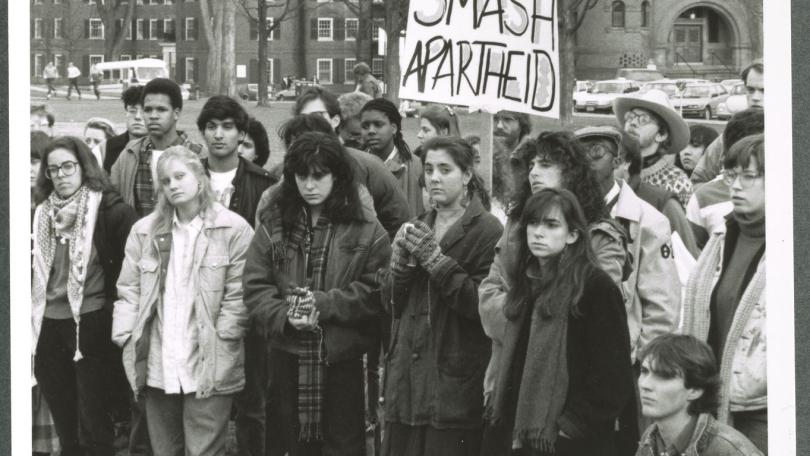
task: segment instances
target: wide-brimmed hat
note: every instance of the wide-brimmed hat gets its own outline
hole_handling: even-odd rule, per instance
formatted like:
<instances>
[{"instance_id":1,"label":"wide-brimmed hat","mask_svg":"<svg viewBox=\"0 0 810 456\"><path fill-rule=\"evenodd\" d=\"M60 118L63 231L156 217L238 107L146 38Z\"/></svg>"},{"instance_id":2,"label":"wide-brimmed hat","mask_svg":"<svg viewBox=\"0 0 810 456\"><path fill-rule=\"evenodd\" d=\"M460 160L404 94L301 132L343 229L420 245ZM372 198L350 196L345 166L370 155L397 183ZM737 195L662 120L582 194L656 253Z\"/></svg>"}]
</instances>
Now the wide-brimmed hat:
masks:
<instances>
[{"instance_id":1,"label":"wide-brimmed hat","mask_svg":"<svg viewBox=\"0 0 810 456\"><path fill-rule=\"evenodd\" d=\"M667 95L662 90L652 89L642 95L628 96L621 96L616 98L613 103L613 107L618 123L624 128L624 117L627 112L635 108L642 108L654 113L663 119L667 125L669 133L670 143L669 153L678 153L688 144L690 137L690 132L687 124L681 116L671 105Z\"/></svg>"}]
</instances>

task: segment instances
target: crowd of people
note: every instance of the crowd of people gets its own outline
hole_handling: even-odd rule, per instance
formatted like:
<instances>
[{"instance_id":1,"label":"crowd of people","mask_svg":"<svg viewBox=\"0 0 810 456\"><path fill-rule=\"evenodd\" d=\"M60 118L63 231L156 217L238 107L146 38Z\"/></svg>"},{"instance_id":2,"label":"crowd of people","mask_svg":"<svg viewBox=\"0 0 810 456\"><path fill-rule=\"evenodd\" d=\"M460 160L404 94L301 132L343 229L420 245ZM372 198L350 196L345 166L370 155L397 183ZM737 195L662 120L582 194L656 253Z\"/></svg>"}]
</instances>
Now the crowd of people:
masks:
<instances>
[{"instance_id":1,"label":"crowd of people","mask_svg":"<svg viewBox=\"0 0 810 456\"><path fill-rule=\"evenodd\" d=\"M196 120L202 144L176 128L184 108L179 86L169 79L157 79L122 93L126 131L117 135L111 121L93 116L80 137L51 137L53 118L43 107L32 108L31 146L33 443L34 453L112 455L124 445L130 455L222 455L232 421L239 454L285 456L382 454L386 456L549 455L767 455L767 423L763 65L756 62L743 71L750 107L732 117L721 134L706 126L688 126L660 91L616 99L616 124L533 133L529 115L503 111L493 115L492 183L482 178L480 137L463 133L455 108L431 103L420 109L418 145L405 142L402 115L391 101L359 89L339 96L318 85L304 89L278 132L285 150L282 164L265 170L270 154L268 131L237 100L219 95L208 98Z\"/></svg>"}]
</instances>

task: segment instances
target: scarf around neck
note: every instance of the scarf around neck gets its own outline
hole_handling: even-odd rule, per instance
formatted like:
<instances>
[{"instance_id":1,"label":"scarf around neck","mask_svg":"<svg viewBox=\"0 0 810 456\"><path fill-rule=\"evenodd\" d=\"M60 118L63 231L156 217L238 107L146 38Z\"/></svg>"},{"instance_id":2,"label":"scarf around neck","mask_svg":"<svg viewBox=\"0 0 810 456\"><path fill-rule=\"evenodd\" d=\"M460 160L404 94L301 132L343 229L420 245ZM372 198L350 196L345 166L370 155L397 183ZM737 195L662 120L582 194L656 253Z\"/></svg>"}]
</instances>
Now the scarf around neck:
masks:
<instances>
[{"instance_id":1,"label":"scarf around neck","mask_svg":"<svg viewBox=\"0 0 810 456\"><path fill-rule=\"evenodd\" d=\"M84 283L92 247L93 231L101 199L101 192L93 191L83 185L72 196L62 199L54 190L42 204L36 217L33 264L34 272L32 280L32 300L35 322L35 336L38 340L38 330L46 303L47 286L55 255L58 238L67 239L69 243L68 252L70 268L67 281L67 290L68 300L76 327L76 349L74 355L74 362L83 359L79 346L79 324L84 291Z\"/></svg>"},{"instance_id":2,"label":"scarf around neck","mask_svg":"<svg viewBox=\"0 0 810 456\"><path fill-rule=\"evenodd\" d=\"M525 306L516 319L507 321L502 357L495 388L492 409L489 413L490 422L509 421L503 414L511 407L506 403L508 386L518 387L512 439L546 452L553 452L558 432L557 422L562 413L568 390L567 339L570 310L566 307L557 311L549 317L543 317L539 307L540 287L553 285L540 279L538 266L532 263L526 272L532 283L533 306ZM520 378L510 378L520 332L529 317L529 333L525 361Z\"/></svg>"}]
</instances>

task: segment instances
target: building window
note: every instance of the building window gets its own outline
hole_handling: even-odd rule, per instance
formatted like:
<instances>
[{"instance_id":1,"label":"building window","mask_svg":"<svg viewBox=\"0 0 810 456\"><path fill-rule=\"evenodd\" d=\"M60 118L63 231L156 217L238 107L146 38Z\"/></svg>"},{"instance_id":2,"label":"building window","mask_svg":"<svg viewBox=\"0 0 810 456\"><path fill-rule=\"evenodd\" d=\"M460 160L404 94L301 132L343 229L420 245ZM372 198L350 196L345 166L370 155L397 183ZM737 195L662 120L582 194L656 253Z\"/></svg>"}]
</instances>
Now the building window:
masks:
<instances>
[{"instance_id":1,"label":"building window","mask_svg":"<svg viewBox=\"0 0 810 456\"><path fill-rule=\"evenodd\" d=\"M273 78L274 73L273 69L274 63L274 59L270 58L268 60L267 58L266 73L266 83L271 86L274 84L274 76Z\"/></svg>"},{"instance_id":2,"label":"building window","mask_svg":"<svg viewBox=\"0 0 810 456\"><path fill-rule=\"evenodd\" d=\"M317 59L317 70L318 80L320 84L332 84L332 59Z\"/></svg>"},{"instance_id":3,"label":"building window","mask_svg":"<svg viewBox=\"0 0 810 456\"><path fill-rule=\"evenodd\" d=\"M376 78L381 79L383 75L384 71L384 58L373 58L372 60L371 71L372 75Z\"/></svg>"},{"instance_id":4,"label":"building window","mask_svg":"<svg viewBox=\"0 0 810 456\"><path fill-rule=\"evenodd\" d=\"M274 18L270 17L266 17L266 26L267 34L266 39L269 40L273 40L273 35L275 31L273 30L274 22Z\"/></svg>"},{"instance_id":5,"label":"building window","mask_svg":"<svg viewBox=\"0 0 810 456\"><path fill-rule=\"evenodd\" d=\"M195 67L196 63L195 58L191 57L185 57L185 81L188 82L194 80L195 71Z\"/></svg>"},{"instance_id":6,"label":"building window","mask_svg":"<svg viewBox=\"0 0 810 456\"><path fill-rule=\"evenodd\" d=\"M125 28L125 39L128 40L132 40L133 34L133 21L129 21Z\"/></svg>"},{"instance_id":7,"label":"building window","mask_svg":"<svg viewBox=\"0 0 810 456\"><path fill-rule=\"evenodd\" d=\"M54 57L54 64L60 74L64 73L65 65L65 60L64 55L60 54L55 54Z\"/></svg>"},{"instance_id":8,"label":"building window","mask_svg":"<svg viewBox=\"0 0 810 456\"><path fill-rule=\"evenodd\" d=\"M332 28L333 18L318 18L317 22L318 28L318 41L333 41L333 32Z\"/></svg>"},{"instance_id":9,"label":"building window","mask_svg":"<svg viewBox=\"0 0 810 456\"><path fill-rule=\"evenodd\" d=\"M144 31L144 20L142 19L137 19L136 22L136 39L139 40L143 40L145 36Z\"/></svg>"},{"instance_id":10,"label":"building window","mask_svg":"<svg viewBox=\"0 0 810 456\"><path fill-rule=\"evenodd\" d=\"M166 41L175 41L176 37L175 36L175 19L163 19L163 39Z\"/></svg>"},{"instance_id":11,"label":"building window","mask_svg":"<svg viewBox=\"0 0 810 456\"><path fill-rule=\"evenodd\" d=\"M103 22L99 19L95 18L91 18L89 21L89 33L88 35L90 39L104 39L104 29Z\"/></svg>"},{"instance_id":12,"label":"building window","mask_svg":"<svg viewBox=\"0 0 810 456\"><path fill-rule=\"evenodd\" d=\"M149 40L157 40L158 38L158 32L157 27L158 23L158 19L149 19Z\"/></svg>"},{"instance_id":13,"label":"building window","mask_svg":"<svg viewBox=\"0 0 810 456\"><path fill-rule=\"evenodd\" d=\"M185 20L185 33L184 40L196 40L196 18L191 17L187 17Z\"/></svg>"},{"instance_id":14,"label":"building window","mask_svg":"<svg viewBox=\"0 0 810 456\"><path fill-rule=\"evenodd\" d=\"M120 55L120 60L123 61L128 61L132 60L132 56L127 54L124 54Z\"/></svg>"},{"instance_id":15,"label":"building window","mask_svg":"<svg viewBox=\"0 0 810 456\"><path fill-rule=\"evenodd\" d=\"M42 39L42 19L40 18L35 18L34 21L34 39Z\"/></svg>"},{"instance_id":16,"label":"building window","mask_svg":"<svg viewBox=\"0 0 810 456\"><path fill-rule=\"evenodd\" d=\"M621 28L625 27L625 4L621 1L614 1L611 8L612 12L612 27Z\"/></svg>"},{"instance_id":17,"label":"building window","mask_svg":"<svg viewBox=\"0 0 810 456\"><path fill-rule=\"evenodd\" d=\"M56 39L62 38L63 35L62 30L63 22L63 18L54 18L53 29L53 38Z\"/></svg>"},{"instance_id":18,"label":"building window","mask_svg":"<svg viewBox=\"0 0 810 456\"><path fill-rule=\"evenodd\" d=\"M379 39L379 30L384 27L384 22L383 20L375 19L372 24L372 40L374 41L378 41Z\"/></svg>"},{"instance_id":19,"label":"building window","mask_svg":"<svg viewBox=\"0 0 810 456\"><path fill-rule=\"evenodd\" d=\"M649 1L644 0L641 4L641 27L648 28L650 23L650 5Z\"/></svg>"},{"instance_id":20,"label":"building window","mask_svg":"<svg viewBox=\"0 0 810 456\"><path fill-rule=\"evenodd\" d=\"M345 18L345 41L351 41L356 40L358 32L359 26L359 20L356 18Z\"/></svg>"},{"instance_id":21,"label":"building window","mask_svg":"<svg viewBox=\"0 0 810 456\"><path fill-rule=\"evenodd\" d=\"M42 54L35 54L34 57L34 75L37 77L41 77L44 67L44 55Z\"/></svg>"},{"instance_id":22,"label":"building window","mask_svg":"<svg viewBox=\"0 0 810 456\"><path fill-rule=\"evenodd\" d=\"M344 80L346 84L354 84L355 82L353 69L356 64L356 58L345 58L344 61L344 70L345 68Z\"/></svg>"}]
</instances>

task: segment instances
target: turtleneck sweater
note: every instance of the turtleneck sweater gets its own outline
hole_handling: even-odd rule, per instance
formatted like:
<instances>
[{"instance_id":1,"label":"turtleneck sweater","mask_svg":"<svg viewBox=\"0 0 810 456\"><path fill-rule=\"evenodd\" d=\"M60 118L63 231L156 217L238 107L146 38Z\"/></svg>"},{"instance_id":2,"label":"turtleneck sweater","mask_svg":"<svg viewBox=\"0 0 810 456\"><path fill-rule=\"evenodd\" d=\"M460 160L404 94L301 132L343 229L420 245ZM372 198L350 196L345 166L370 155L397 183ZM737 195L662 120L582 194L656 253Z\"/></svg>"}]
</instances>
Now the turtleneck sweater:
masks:
<instances>
[{"instance_id":1,"label":"turtleneck sweater","mask_svg":"<svg viewBox=\"0 0 810 456\"><path fill-rule=\"evenodd\" d=\"M731 252L726 251L723 255L724 265L722 275L715 288L711 305L712 320L710 329L709 343L720 360L726 342L727 336L732 324L737 307L756 266L753 261L758 261L759 255L765 245L765 221L764 214L754 217L740 215L735 213L733 220L729 225L727 236L737 237L726 240L726 249L731 248ZM731 224L735 224L738 228L733 230Z\"/></svg>"}]
</instances>

